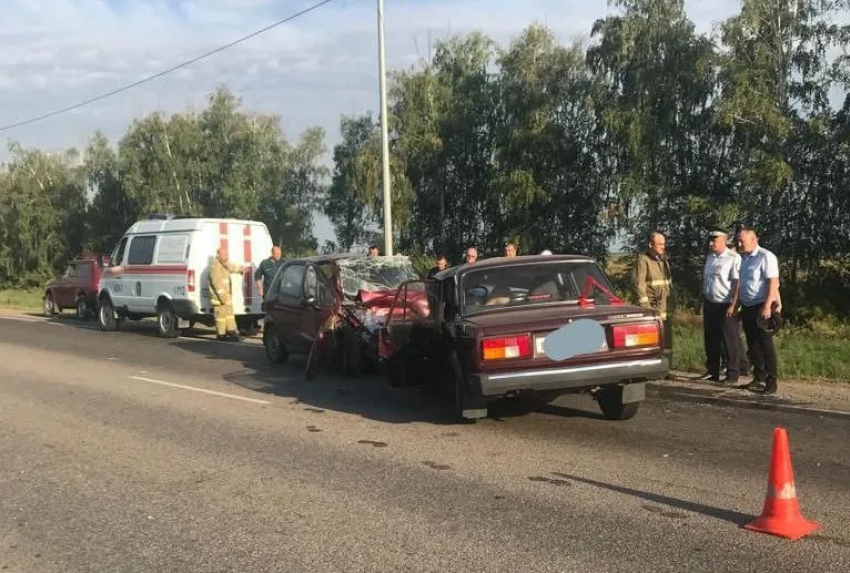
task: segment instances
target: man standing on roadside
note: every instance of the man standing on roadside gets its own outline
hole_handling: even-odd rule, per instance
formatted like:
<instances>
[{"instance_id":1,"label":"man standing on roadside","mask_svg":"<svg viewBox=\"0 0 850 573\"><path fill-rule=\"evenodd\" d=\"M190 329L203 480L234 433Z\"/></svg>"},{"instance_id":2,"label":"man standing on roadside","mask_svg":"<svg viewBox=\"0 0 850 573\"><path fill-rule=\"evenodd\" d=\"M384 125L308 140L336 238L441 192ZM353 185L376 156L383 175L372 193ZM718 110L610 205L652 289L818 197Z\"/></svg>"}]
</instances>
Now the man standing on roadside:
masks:
<instances>
[{"instance_id":1,"label":"man standing on roadside","mask_svg":"<svg viewBox=\"0 0 850 573\"><path fill-rule=\"evenodd\" d=\"M443 254L439 254L435 259L435 266L430 269L427 275L427 278L432 278L444 270L448 268L448 262L446 256Z\"/></svg>"},{"instance_id":2,"label":"man standing on roadside","mask_svg":"<svg viewBox=\"0 0 850 573\"><path fill-rule=\"evenodd\" d=\"M375 258L379 256L380 252L378 246L373 244L369 246L368 252L368 256L371 258Z\"/></svg>"},{"instance_id":3,"label":"man standing on roadside","mask_svg":"<svg viewBox=\"0 0 850 573\"><path fill-rule=\"evenodd\" d=\"M217 256L212 262L209 274L209 284L211 301L213 306L217 336L217 340L240 341L232 304L232 297L231 274L244 272L243 267L229 262L229 255L227 247L222 247L217 250Z\"/></svg>"},{"instance_id":4,"label":"man standing on roadside","mask_svg":"<svg viewBox=\"0 0 850 573\"><path fill-rule=\"evenodd\" d=\"M517 256L518 250L516 244L513 242L509 242L505 245L504 252L504 256L508 258L512 258Z\"/></svg>"},{"instance_id":5,"label":"man standing on roadside","mask_svg":"<svg viewBox=\"0 0 850 573\"><path fill-rule=\"evenodd\" d=\"M720 382L720 372L722 348L727 349L728 355L725 383L734 384L738 382L740 361L739 350L739 331L737 313L741 256L727 247L727 234L723 231L718 230L710 233L710 252L706 260L703 275L703 298L704 343L707 360L707 374L703 378L716 382Z\"/></svg>"},{"instance_id":6,"label":"man standing on roadside","mask_svg":"<svg viewBox=\"0 0 850 573\"><path fill-rule=\"evenodd\" d=\"M648 247L646 252L639 255L634 273L634 283L639 299L638 304L643 307L650 308L659 312L664 323L664 339L665 353L672 366L672 306L671 302L672 288L672 280L670 268L666 253L666 238L662 233L655 231L648 236Z\"/></svg>"},{"instance_id":7,"label":"man standing on roadside","mask_svg":"<svg viewBox=\"0 0 850 573\"><path fill-rule=\"evenodd\" d=\"M477 261L478 257L478 253L476 247L468 247L465 252L465 264L473 264Z\"/></svg>"},{"instance_id":8,"label":"man standing on roadside","mask_svg":"<svg viewBox=\"0 0 850 573\"><path fill-rule=\"evenodd\" d=\"M773 395L777 390L778 364L772 333L759 326L759 319L766 320L781 312L781 301L779 293L779 267L777 257L765 248L759 246L757 234L751 230L742 230L739 236L744 256L741 265L739 298L742 305L742 319L748 346L755 369L754 379L747 389Z\"/></svg>"},{"instance_id":9,"label":"man standing on roadside","mask_svg":"<svg viewBox=\"0 0 850 573\"><path fill-rule=\"evenodd\" d=\"M277 246L273 246L271 252L271 256L261 262L255 273L254 278L257 284L258 291L260 298L264 298L265 294L268 290L281 262L281 249Z\"/></svg>"}]
</instances>

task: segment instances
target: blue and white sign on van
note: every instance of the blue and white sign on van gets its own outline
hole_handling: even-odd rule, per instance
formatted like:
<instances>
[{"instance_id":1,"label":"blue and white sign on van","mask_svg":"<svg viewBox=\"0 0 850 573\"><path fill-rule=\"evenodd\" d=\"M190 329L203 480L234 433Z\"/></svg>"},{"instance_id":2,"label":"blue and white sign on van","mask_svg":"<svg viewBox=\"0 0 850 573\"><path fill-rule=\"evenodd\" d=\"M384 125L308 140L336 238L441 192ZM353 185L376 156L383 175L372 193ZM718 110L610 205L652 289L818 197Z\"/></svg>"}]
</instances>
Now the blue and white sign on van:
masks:
<instances>
[{"instance_id":1,"label":"blue and white sign on van","mask_svg":"<svg viewBox=\"0 0 850 573\"><path fill-rule=\"evenodd\" d=\"M581 355L607 350L608 347L604 327L595 320L589 319L578 319L547 335L543 343L543 350L547 357L555 361L563 361Z\"/></svg>"}]
</instances>

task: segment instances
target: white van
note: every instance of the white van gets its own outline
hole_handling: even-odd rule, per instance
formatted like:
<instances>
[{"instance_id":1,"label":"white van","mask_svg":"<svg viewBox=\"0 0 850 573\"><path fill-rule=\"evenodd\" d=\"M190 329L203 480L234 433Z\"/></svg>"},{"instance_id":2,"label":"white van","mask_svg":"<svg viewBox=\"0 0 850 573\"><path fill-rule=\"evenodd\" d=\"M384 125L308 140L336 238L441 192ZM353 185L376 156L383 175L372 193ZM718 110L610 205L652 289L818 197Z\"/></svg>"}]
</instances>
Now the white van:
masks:
<instances>
[{"instance_id":1,"label":"white van","mask_svg":"<svg viewBox=\"0 0 850 573\"><path fill-rule=\"evenodd\" d=\"M262 299L256 291L253 275L260 262L270 254L272 242L267 226L259 222L229 219L177 218L156 215L134 224L121 239L112 254L109 267L103 270L99 300L99 322L102 330L111 331L118 328L122 320L157 316L160 335L174 338L197 322L212 326L214 322L208 279L210 265L219 247L227 247L230 261L246 268L244 276L232 275L232 295L234 313L240 330L255 329L262 317Z\"/></svg>"}]
</instances>

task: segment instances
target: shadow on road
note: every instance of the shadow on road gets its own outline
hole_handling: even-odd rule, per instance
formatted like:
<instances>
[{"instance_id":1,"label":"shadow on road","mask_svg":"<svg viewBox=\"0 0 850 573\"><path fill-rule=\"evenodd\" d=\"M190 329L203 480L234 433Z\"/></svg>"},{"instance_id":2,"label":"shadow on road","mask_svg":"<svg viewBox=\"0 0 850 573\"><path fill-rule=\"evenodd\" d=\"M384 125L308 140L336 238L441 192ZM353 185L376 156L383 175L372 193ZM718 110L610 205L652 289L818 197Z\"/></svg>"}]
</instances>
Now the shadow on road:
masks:
<instances>
[{"instance_id":1,"label":"shadow on road","mask_svg":"<svg viewBox=\"0 0 850 573\"><path fill-rule=\"evenodd\" d=\"M736 524L742 526L752 520L754 516L734 511L679 499L671 497L598 481L558 472L552 472L552 475L566 479L634 497L647 501L686 511L704 515Z\"/></svg>"}]
</instances>

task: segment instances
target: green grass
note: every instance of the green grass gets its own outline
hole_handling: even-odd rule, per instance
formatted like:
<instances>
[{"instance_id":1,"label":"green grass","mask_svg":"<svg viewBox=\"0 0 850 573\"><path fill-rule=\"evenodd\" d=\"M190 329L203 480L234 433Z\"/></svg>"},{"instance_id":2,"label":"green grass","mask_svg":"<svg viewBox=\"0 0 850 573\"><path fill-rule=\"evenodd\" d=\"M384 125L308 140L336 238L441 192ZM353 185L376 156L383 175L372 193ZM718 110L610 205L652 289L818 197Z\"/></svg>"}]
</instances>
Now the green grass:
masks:
<instances>
[{"instance_id":1,"label":"green grass","mask_svg":"<svg viewBox=\"0 0 850 573\"><path fill-rule=\"evenodd\" d=\"M19 310L42 310L42 298L43 290L39 289L0 289L0 308L14 309Z\"/></svg>"},{"instance_id":2,"label":"green grass","mask_svg":"<svg viewBox=\"0 0 850 573\"><path fill-rule=\"evenodd\" d=\"M826 379L850 382L850 342L848 342L850 326L830 324L813 323L805 327L784 328L774 337L779 361L780 376L789 379ZM701 317L697 315L680 313L674 318L673 357L673 369L697 372L704 372L705 358Z\"/></svg>"}]
</instances>

